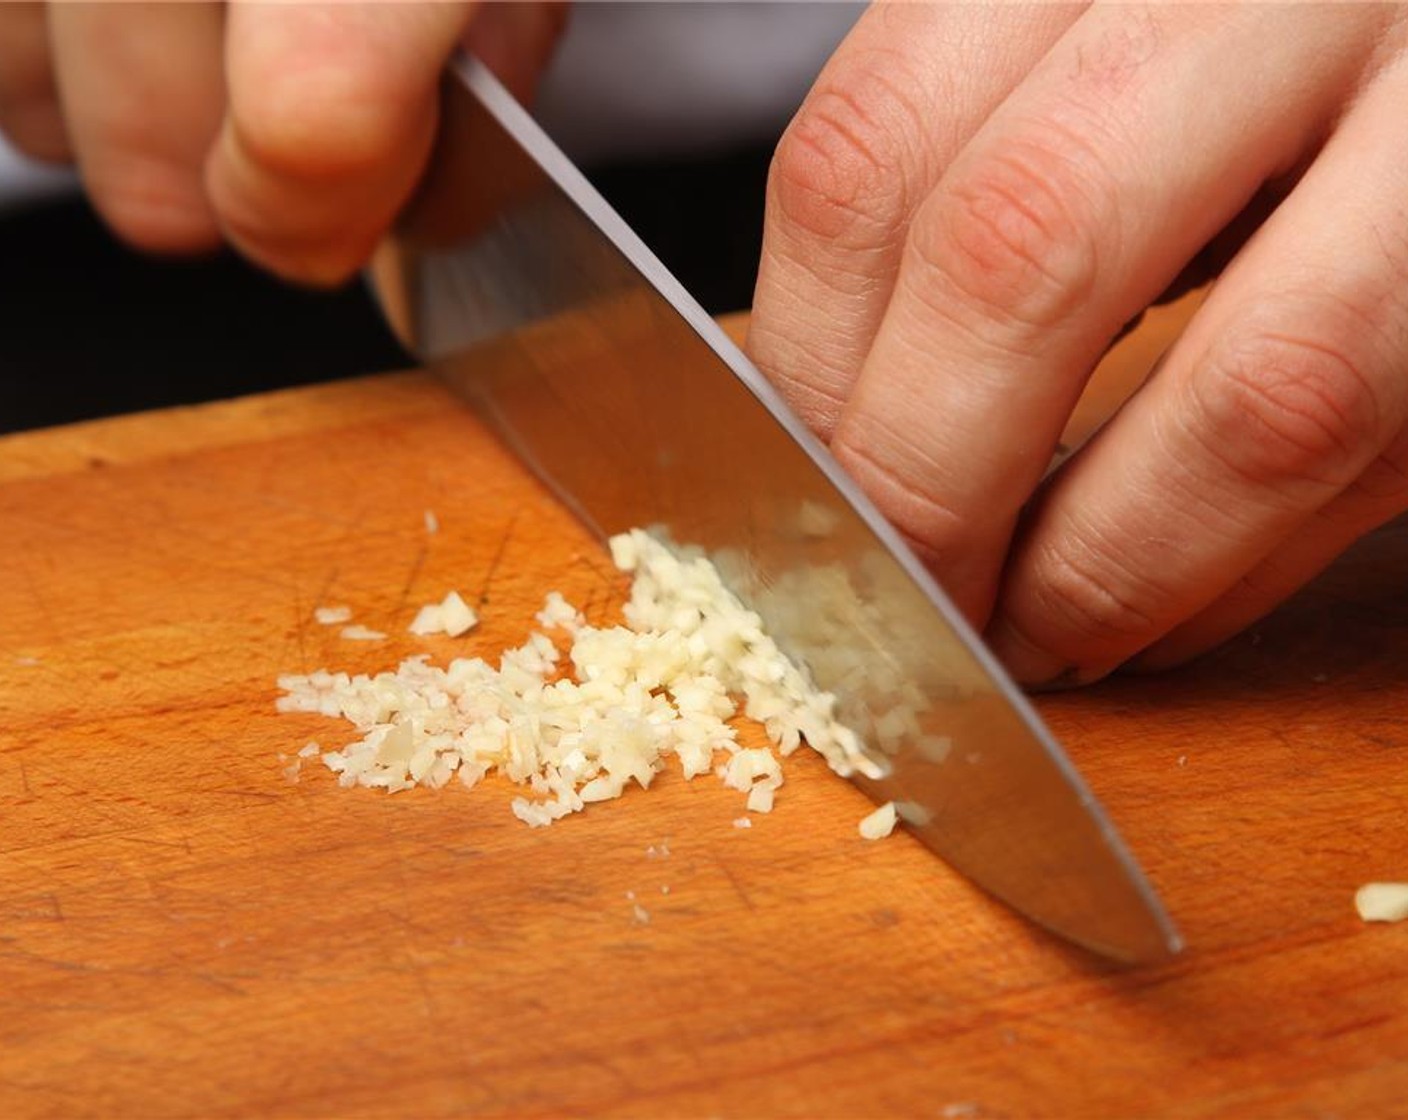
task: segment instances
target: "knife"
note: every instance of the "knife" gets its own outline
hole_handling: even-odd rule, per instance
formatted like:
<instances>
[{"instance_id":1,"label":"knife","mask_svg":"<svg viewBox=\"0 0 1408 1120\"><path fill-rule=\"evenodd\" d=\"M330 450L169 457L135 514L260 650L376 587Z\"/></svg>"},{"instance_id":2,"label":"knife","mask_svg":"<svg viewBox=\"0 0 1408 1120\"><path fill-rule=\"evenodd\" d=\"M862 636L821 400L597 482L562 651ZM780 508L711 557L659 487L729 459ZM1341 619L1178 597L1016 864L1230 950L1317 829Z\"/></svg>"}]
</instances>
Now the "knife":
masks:
<instances>
[{"instance_id":1,"label":"knife","mask_svg":"<svg viewBox=\"0 0 1408 1120\"><path fill-rule=\"evenodd\" d=\"M1100 954L1131 962L1163 959L1182 946L1165 910L1096 800L1036 713L913 553L772 387L484 66L462 54L447 67L439 137L422 186L372 263L372 277L388 320L410 350L476 407L498 434L586 525L603 537L644 525L668 541L705 549L736 596L761 616L777 644L838 699L837 715L866 742L872 776L854 778L876 802L893 801L915 835L954 868L1037 923Z\"/></svg>"}]
</instances>

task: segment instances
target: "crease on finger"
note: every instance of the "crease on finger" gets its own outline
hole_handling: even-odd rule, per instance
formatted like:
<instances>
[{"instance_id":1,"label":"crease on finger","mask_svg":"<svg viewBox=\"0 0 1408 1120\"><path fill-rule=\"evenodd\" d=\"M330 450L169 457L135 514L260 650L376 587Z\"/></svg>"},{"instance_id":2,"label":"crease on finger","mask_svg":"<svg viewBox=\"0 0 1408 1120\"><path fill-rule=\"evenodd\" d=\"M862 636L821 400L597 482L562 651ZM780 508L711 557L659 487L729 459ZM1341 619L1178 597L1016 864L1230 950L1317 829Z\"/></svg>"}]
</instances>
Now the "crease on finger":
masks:
<instances>
[{"instance_id":1,"label":"crease on finger","mask_svg":"<svg viewBox=\"0 0 1408 1120\"><path fill-rule=\"evenodd\" d=\"M1096 514L1122 531L1103 547L1132 567L1159 573L1169 590L1155 611L1155 633L1103 651L1151 669L1185 661L1255 621L1319 572L1355 538L1408 508L1408 383L1402 375L1408 347L1407 237L1382 260L1380 229L1403 215L1398 184L1408 180L1408 150L1382 141L1397 129L1408 81L1408 64L1351 112L1293 192L1231 265L1157 378L1056 478L1036 531L1056 540L1077 521ZM1053 577L1048 544L1027 542L1012 566L1002 605L1035 641L1087 662L1102 655L1062 625L1043 598ZM1236 387L1216 407L1189 403L1187 386L1217 375L1230 362L1253 381L1251 392ZM1276 431L1266 443L1267 408Z\"/></svg>"},{"instance_id":2,"label":"crease on finger","mask_svg":"<svg viewBox=\"0 0 1408 1120\"><path fill-rule=\"evenodd\" d=\"M893 297L837 433L842 440L862 413L902 414L911 439L931 453L912 469L934 473L917 486L971 519L1013 515L1030 501L1089 376L1122 326L1177 275L1186 259L1247 205L1264 180L1300 148L1338 94L1338 84L1364 34L1357 16L1318 10L1308 20L1323 35L1351 23L1358 38L1327 52L1308 34L1276 41L1240 97L1190 117L1189 105L1204 91L1208 67L1233 65L1237 56L1265 41L1269 16L1239 9L1233 29L1208 34L1217 17L1200 13L1193 27L1182 9L1153 7L1142 15L1157 22L1157 50L1123 36L1125 9L1091 7L977 131L915 216ZM1064 467L1065 478L1079 477L1104 440ZM1156 479L1139 479L1142 501L1158 503ZM1057 654L1073 655L1088 640L1072 635L1069 649L1052 637ZM1122 634L1124 647L1157 638L1157 626L1144 635ZM1134 525L1148 523L1149 509L1129 510ZM1097 661L1114 655L1113 647L1088 652ZM1111 97L1106 81L1124 82L1119 97ZM1106 151L1100 140L1129 145L1125 151ZM1143 614L1157 618L1158 605L1138 604ZM1190 592L1174 610L1196 605ZM1312 62L1315 80L1298 80ZM1080 68L1095 58L1097 74Z\"/></svg>"},{"instance_id":3,"label":"crease on finger","mask_svg":"<svg viewBox=\"0 0 1408 1120\"><path fill-rule=\"evenodd\" d=\"M1042 534L1042 516L1039 508L1017 546L1010 569L1040 567L1043 579L1018 600L1006 584L991 631L997 652L1023 683L1039 684L1057 677L1068 683L1086 683L1104 676L1128 656L1130 648L1140 649L1157 638L1172 623L1160 616L1160 608L1169 600L1170 588L1155 574L1128 562L1115 534L1100 526L1095 518L1076 516L1063 526L1060 535Z\"/></svg>"},{"instance_id":4,"label":"crease on finger","mask_svg":"<svg viewBox=\"0 0 1408 1120\"><path fill-rule=\"evenodd\" d=\"M211 249L219 243L219 233L201 182L201 165L223 114L224 92L220 56L223 15L219 5L203 0L184 4L54 4L48 13L57 82L80 172L95 207L119 237L147 251L179 253Z\"/></svg>"},{"instance_id":5,"label":"crease on finger","mask_svg":"<svg viewBox=\"0 0 1408 1120\"><path fill-rule=\"evenodd\" d=\"M823 70L778 147L769 179L764 244L755 296L750 351L768 377L795 384L825 382L827 396L848 397L882 323L898 275L911 216L965 142L1040 57L1081 14L1078 6L949 7L918 4L877 4L868 8ZM807 364L808 353L796 346L797 336L834 322L844 330L844 339L826 347L822 365ZM809 419L831 433L839 419L835 412Z\"/></svg>"},{"instance_id":6,"label":"crease on finger","mask_svg":"<svg viewBox=\"0 0 1408 1120\"><path fill-rule=\"evenodd\" d=\"M1354 541L1393 520L1408 509L1408 428L1343 492L1315 512L1304 526L1244 575L1215 602L1138 655L1129 665L1131 672L1154 672L1179 666L1215 648L1274 611L1331 566L1339 554Z\"/></svg>"},{"instance_id":7,"label":"crease on finger","mask_svg":"<svg viewBox=\"0 0 1408 1120\"><path fill-rule=\"evenodd\" d=\"M930 528L918 535L937 551L943 552L939 542L947 537L967 536L969 521L934 489L923 486L912 473L889 461L871 446L869 441L847 429L838 433L832 451L875 499L889 519L913 532L915 524L921 522ZM872 418L871 423L884 431L886 424L878 418Z\"/></svg>"}]
</instances>

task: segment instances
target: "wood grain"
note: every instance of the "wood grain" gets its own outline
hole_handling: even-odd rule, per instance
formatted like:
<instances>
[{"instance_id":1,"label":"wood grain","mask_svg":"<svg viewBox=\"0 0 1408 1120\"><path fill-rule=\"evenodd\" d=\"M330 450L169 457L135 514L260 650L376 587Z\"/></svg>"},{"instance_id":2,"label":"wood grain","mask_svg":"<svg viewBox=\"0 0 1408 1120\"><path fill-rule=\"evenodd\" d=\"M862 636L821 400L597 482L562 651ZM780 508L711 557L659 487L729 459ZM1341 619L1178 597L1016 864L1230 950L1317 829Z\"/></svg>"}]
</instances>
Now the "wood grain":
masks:
<instances>
[{"instance_id":1,"label":"wood grain","mask_svg":"<svg viewBox=\"0 0 1408 1120\"><path fill-rule=\"evenodd\" d=\"M605 1114L627 1116L1401 1116L1408 1093L1408 926L1361 926L1350 905L1359 882L1407 876L1408 528L1382 531L1279 615L1194 668L1043 699L1040 705L1162 891L1192 947L1160 969L1116 970L1052 940L982 895L905 836L867 845L854 832L865 800L804 756L793 760L775 813L740 831L738 794L675 777L542 831L512 819L504 785L388 796L340 789L319 766L291 785L279 760L311 739L339 743L337 723L274 713L275 674L321 667L378 670L413 652L494 651L524 635L543 593L556 586L608 617L621 585L598 548L432 380L408 374L92 424L0 440L0 799L0 1116L389 1116ZM404 629L416 607L455 586L480 602L484 625L466 639L412 642ZM392 636L384 644L351 643L311 620L314 606L336 603Z\"/></svg>"}]
</instances>

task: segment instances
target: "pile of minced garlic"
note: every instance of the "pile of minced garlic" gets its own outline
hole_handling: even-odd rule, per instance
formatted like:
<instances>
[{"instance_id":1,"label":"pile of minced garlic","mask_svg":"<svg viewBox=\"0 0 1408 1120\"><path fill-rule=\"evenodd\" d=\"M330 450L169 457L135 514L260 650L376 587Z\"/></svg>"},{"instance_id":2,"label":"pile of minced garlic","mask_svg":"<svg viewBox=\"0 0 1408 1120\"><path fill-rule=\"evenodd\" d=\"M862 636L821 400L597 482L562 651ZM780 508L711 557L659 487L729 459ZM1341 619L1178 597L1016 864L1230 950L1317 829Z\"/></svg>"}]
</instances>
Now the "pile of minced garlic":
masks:
<instances>
[{"instance_id":1,"label":"pile of minced garlic","mask_svg":"<svg viewBox=\"0 0 1408 1120\"><path fill-rule=\"evenodd\" d=\"M405 660L395 672L353 676L325 671L280 677L279 710L343 717L363 733L360 740L320 756L344 786L362 785L395 792L423 784L438 789L456 777L469 787L494 770L530 790L512 801L512 812L530 826L547 825L594 802L620 797L631 783L647 788L673 755L687 780L713 770L726 786L746 794L747 810L768 813L784 780L778 758L769 748L742 748L728 720L739 711L759 722L782 757L806 742L840 775L880 773L853 732L835 718L835 696L818 690L764 631L761 620L726 589L707 557L680 555L642 530L632 530L609 541L616 567L634 575L624 626L594 628L558 593L549 594L526 643L501 655L497 667L478 657L455 659L442 670L419 656ZM871 839L893 828L893 813L883 824L872 813L861 833ZM442 619L421 614L418 630L440 629ZM431 610L459 615L458 596ZM559 635L567 649L568 668L551 634Z\"/></svg>"}]
</instances>

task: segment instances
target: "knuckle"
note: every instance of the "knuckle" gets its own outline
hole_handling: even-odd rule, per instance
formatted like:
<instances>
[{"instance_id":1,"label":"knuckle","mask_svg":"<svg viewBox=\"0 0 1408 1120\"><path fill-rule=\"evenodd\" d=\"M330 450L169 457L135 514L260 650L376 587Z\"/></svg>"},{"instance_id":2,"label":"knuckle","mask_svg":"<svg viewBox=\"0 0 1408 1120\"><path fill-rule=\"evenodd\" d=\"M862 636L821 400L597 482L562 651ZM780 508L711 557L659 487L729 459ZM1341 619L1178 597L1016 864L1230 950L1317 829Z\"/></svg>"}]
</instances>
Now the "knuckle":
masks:
<instances>
[{"instance_id":1,"label":"knuckle","mask_svg":"<svg viewBox=\"0 0 1408 1120\"><path fill-rule=\"evenodd\" d=\"M830 447L840 463L853 475L886 516L909 539L922 545L929 558L941 565L966 544L971 534L971 525L951 501L943 496L922 466L923 454L891 425L874 416L866 418L855 417L838 426Z\"/></svg>"},{"instance_id":2,"label":"knuckle","mask_svg":"<svg viewBox=\"0 0 1408 1120\"><path fill-rule=\"evenodd\" d=\"M922 279L941 278L940 291L952 292L986 318L1041 330L1056 327L1089 300L1099 275L1099 249L1097 233L1110 211L1072 160L1053 145L1024 141L1010 145L961 174L926 203L910 231L910 254Z\"/></svg>"},{"instance_id":3,"label":"knuckle","mask_svg":"<svg viewBox=\"0 0 1408 1120\"><path fill-rule=\"evenodd\" d=\"M1377 508L1386 508L1396 513L1408 507L1408 428L1405 428L1391 446L1379 455L1352 484L1350 490L1362 500Z\"/></svg>"},{"instance_id":4,"label":"knuckle","mask_svg":"<svg viewBox=\"0 0 1408 1120\"><path fill-rule=\"evenodd\" d=\"M1224 343L1190 385L1194 402L1193 429L1217 464L1256 484L1303 484L1337 489L1349 483L1370 456L1366 449L1379 445L1383 414L1367 372L1371 358L1345 335L1295 333L1261 327Z\"/></svg>"},{"instance_id":5,"label":"knuckle","mask_svg":"<svg viewBox=\"0 0 1408 1120\"><path fill-rule=\"evenodd\" d=\"M829 443L844 405L847 386L850 381L839 347L828 345L824 337L812 331L789 329L768 316L758 317L756 313L749 331L747 351L772 383L783 395L793 409L823 442Z\"/></svg>"},{"instance_id":6,"label":"knuckle","mask_svg":"<svg viewBox=\"0 0 1408 1120\"><path fill-rule=\"evenodd\" d=\"M272 70L264 81L231 92L231 126L245 155L258 166L276 175L300 179L334 179L376 173L398 149L407 130L407 110L402 93L377 80L375 67L331 63Z\"/></svg>"},{"instance_id":7,"label":"knuckle","mask_svg":"<svg viewBox=\"0 0 1408 1120\"><path fill-rule=\"evenodd\" d=\"M776 150L769 173L768 196L776 215L800 232L843 247L869 247L890 237L907 216L906 181L916 110L900 84L881 76L875 66L864 66L818 85L787 129Z\"/></svg>"}]
</instances>

